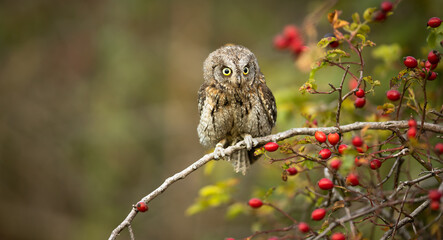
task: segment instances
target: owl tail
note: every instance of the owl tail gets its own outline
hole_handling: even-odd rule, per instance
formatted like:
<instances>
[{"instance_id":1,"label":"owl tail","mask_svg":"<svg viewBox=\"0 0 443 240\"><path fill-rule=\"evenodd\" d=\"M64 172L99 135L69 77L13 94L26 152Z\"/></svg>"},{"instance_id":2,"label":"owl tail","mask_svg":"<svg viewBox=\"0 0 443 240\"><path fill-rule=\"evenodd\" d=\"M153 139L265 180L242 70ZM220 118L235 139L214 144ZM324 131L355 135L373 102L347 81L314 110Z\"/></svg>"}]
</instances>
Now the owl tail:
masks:
<instances>
[{"instance_id":1,"label":"owl tail","mask_svg":"<svg viewBox=\"0 0 443 240\"><path fill-rule=\"evenodd\" d=\"M241 172L244 176L251 164L258 160L259 156L254 156L254 153L255 149L249 150L243 149L233 153L232 155L228 157L228 162L229 160L232 164L236 173Z\"/></svg>"}]
</instances>

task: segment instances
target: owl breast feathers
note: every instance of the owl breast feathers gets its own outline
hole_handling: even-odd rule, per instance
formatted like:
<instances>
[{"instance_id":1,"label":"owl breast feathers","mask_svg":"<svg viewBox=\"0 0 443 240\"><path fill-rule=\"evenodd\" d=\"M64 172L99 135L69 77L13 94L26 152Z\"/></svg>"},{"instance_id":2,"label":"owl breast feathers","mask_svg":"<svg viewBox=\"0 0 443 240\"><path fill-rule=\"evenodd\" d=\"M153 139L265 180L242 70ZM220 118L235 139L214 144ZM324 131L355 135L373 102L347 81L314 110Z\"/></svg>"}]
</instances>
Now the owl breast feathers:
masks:
<instances>
[{"instance_id":1,"label":"owl breast feathers","mask_svg":"<svg viewBox=\"0 0 443 240\"><path fill-rule=\"evenodd\" d=\"M200 121L197 130L201 144L207 147L215 147L214 155L217 159L223 156L221 149L226 146L235 144L239 141L244 140L247 148L236 152L225 158L233 164L235 171L245 173L250 164L258 158L253 155L252 138L268 135L275 124L277 115L275 99L272 93L266 84L264 76L261 72L255 55L248 49L242 46L234 45L226 45L209 54L203 65L204 77L204 82L201 86L198 93L198 107L200 115Z\"/></svg>"}]
</instances>

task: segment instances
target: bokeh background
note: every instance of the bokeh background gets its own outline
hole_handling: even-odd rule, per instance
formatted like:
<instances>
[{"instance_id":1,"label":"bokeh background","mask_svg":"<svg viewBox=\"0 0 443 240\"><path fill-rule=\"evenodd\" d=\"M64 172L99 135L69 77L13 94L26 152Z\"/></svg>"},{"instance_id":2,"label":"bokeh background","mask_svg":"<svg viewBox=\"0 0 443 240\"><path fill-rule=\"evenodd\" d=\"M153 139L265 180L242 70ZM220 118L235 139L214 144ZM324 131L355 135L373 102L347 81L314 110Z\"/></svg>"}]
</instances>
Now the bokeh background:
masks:
<instances>
[{"instance_id":1,"label":"bokeh background","mask_svg":"<svg viewBox=\"0 0 443 240\"><path fill-rule=\"evenodd\" d=\"M225 43L243 44L254 52L281 109L276 131L301 126L305 121L299 111L308 108L315 112L327 107L333 96L301 96L297 89L309 78L306 70L294 64L294 58L290 53L274 50L271 40L288 24L298 25L311 41L317 41L326 33L331 31L324 11L310 19L315 22L315 29L307 27L306 16L323 6L328 6L327 11L343 9L343 18L350 20L353 12L361 13L368 7L377 7L381 1L259 1L173 0L165 1L143 0L86 0L68 1L46 0L0 1L0 239L107 239L112 230L125 218L134 203L160 185L164 179L187 166L207 152L199 143L196 132L198 122L197 91L202 81L202 63L208 54ZM247 176L235 175L227 163L218 161L208 176L201 169L172 186L163 194L151 202L149 212L137 216L133 225L136 239L222 239L226 236L248 236L253 219L245 217L227 221L222 207L187 217L184 212L194 201L201 187L219 180L237 176L240 181L240 190L235 194L238 199L246 200L257 184L267 186L279 183L279 168L265 163L255 164ZM382 59L367 52L367 70L382 82L378 95L367 97L374 105L382 103L384 93L389 87L389 80L401 67L401 58L407 55L426 57L426 21L433 16L441 16L442 3L438 0L404 0L386 22L371 25L371 40L381 45L398 44L399 56L391 56L392 67L387 68ZM342 71L319 72L318 83L339 82ZM130 239L126 230L118 239ZM441 77L432 85L438 88Z\"/></svg>"}]
</instances>

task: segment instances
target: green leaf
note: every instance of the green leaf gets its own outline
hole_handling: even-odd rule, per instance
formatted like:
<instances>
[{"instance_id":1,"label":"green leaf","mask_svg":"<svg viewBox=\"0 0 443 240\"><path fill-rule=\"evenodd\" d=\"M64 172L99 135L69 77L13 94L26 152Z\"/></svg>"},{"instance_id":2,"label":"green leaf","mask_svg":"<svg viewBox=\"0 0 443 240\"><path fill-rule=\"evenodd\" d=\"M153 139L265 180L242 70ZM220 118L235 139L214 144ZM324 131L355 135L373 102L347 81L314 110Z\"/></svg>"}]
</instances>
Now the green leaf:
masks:
<instances>
[{"instance_id":1,"label":"green leaf","mask_svg":"<svg viewBox=\"0 0 443 240\"><path fill-rule=\"evenodd\" d=\"M334 37L325 37L327 38L323 38L318 42L317 46L321 48L325 48L326 47L332 42L336 41L338 40Z\"/></svg>"},{"instance_id":2,"label":"green leaf","mask_svg":"<svg viewBox=\"0 0 443 240\"><path fill-rule=\"evenodd\" d=\"M352 17L354 23L360 24L360 17L358 13L357 12L353 14Z\"/></svg>"},{"instance_id":3,"label":"green leaf","mask_svg":"<svg viewBox=\"0 0 443 240\"><path fill-rule=\"evenodd\" d=\"M235 218L241 214L243 214L247 212L246 205L241 203L235 203L231 205L230 205L227 210L226 214L226 218L230 219L231 220Z\"/></svg>"},{"instance_id":4,"label":"green leaf","mask_svg":"<svg viewBox=\"0 0 443 240\"><path fill-rule=\"evenodd\" d=\"M364 11L363 18L367 21L372 21L372 17L377 8L368 8Z\"/></svg>"},{"instance_id":5,"label":"green leaf","mask_svg":"<svg viewBox=\"0 0 443 240\"><path fill-rule=\"evenodd\" d=\"M435 31L431 31L429 35L428 35L426 40L429 47L431 48L435 48L436 44L437 35Z\"/></svg>"},{"instance_id":6,"label":"green leaf","mask_svg":"<svg viewBox=\"0 0 443 240\"><path fill-rule=\"evenodd\" d=\"M358 33L357 35L356 33L356 37L360 38L362 41L363 44L366 40L366 37L362 34Z\"/></svg>"},{"instance_id":7,"label":"green leaf","mask_svg":"<svg viewBox=\"0 0 443 240\"><path fill-rule=\"evenodd\" d=\"M311 169L314 167L314 162L309 160L307 160L303 161L304 168L305 167L310 170Z\"/></svg>"},{"instance_id":8,"label":"green leaf","mask_svg":"<svg viewBox=\"0 0 443 240\"><path fill-rule=\"evenodd\" d=\"M333 50L329 50L326 54L326 58L330 59L336 57L338 55L339 58L344 57L350 57L350 54L340 49L331 49Z\"/></svg>"},{"instance_id":9,"label":"green leaf","mask_svg":"<svg viewBox=\"0 0 443 240\"><path fill-rule=\"evenodd\" d=\"M361 24L359 29L358 32L358 33L363 34L368 34L370 32L370 28L369 25L365 24Z\"/></svg>"},{"instance_id":10,"label":"green leaf","mask_svg":"<svg viewBox=\"0 0 443 240\"><path fill-rule=\"evenodd\" d=\"M367 77L363 77L363 80L367 82L372 85L373 83L373 81L372 76L365 76Z\"/></svg>"}]
</instances>

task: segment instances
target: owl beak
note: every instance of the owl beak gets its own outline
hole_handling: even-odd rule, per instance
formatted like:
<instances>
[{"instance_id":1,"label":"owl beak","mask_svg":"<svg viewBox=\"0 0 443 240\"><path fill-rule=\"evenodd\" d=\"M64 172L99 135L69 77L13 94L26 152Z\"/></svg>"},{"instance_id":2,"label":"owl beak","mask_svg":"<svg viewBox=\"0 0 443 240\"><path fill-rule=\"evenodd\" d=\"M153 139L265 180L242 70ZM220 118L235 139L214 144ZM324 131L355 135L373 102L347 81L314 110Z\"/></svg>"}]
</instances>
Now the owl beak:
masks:
<instances>
[{"instance_id":1,"label":"owl beak","mask_svg":"<svg viewBox=\"0 0 443 240\"><path fill-rule=\"evenodd\" d=\"M237 80L236 82L238 86L240 86L242 81L242 79L240 75L237 75L236 81Z\"/></svg>"}]
</instances>

